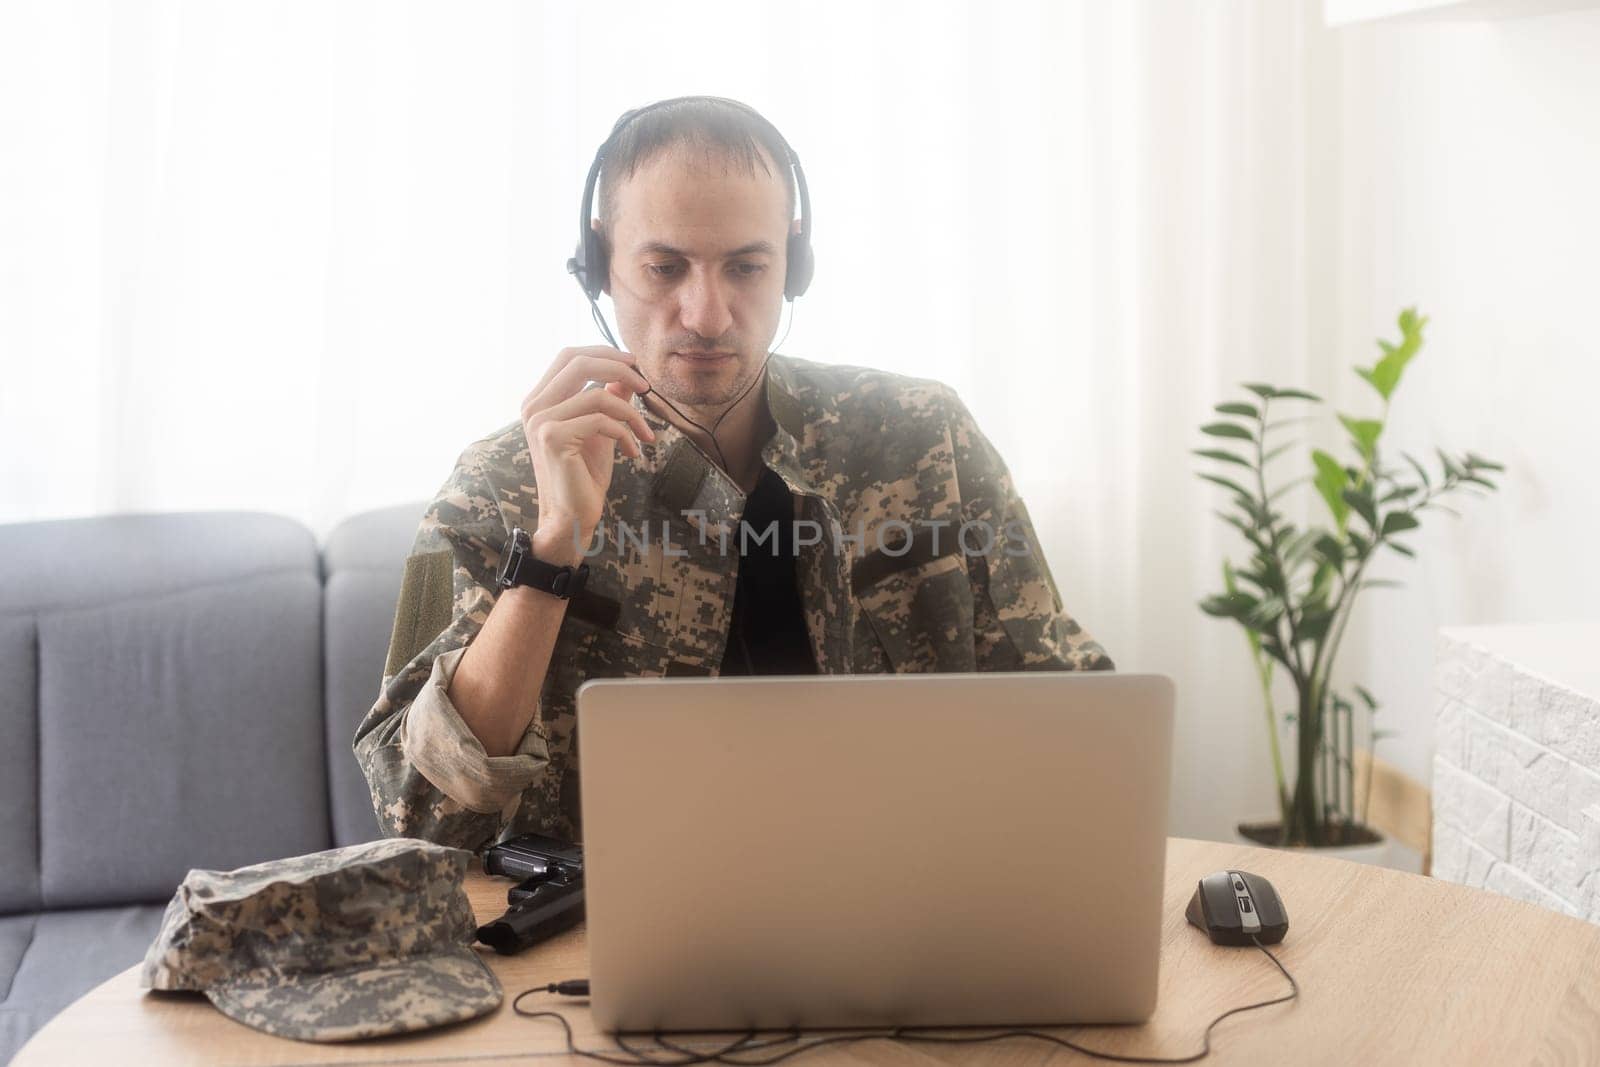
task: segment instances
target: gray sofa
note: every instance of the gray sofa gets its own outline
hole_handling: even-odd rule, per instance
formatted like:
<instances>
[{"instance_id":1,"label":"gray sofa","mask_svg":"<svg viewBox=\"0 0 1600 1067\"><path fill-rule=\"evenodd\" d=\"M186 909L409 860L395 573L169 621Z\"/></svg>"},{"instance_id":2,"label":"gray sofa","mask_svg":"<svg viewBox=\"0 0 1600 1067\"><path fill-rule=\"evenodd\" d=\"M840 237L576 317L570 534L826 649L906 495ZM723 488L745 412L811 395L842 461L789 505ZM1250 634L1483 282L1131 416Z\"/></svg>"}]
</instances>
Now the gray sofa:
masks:
<instances>
[{"instance_id":1,"label":"gray sofa","mask_svg":"<svg viewBox=\"0 0 1600 1067\"><path fill-rule=\"evenodd\" d=\"M320 549L309 529L283 516L233 512L145 515L0 525L0 811L0 1065L8 1062L31 1034L78 996L143 957L168 899L192 866L221 869L368 840L378 835L369 792L350 749L356 726L378 693L403 563L425 505L420 502L355 516L334 530Z\"/></svg>"}]
</instances>

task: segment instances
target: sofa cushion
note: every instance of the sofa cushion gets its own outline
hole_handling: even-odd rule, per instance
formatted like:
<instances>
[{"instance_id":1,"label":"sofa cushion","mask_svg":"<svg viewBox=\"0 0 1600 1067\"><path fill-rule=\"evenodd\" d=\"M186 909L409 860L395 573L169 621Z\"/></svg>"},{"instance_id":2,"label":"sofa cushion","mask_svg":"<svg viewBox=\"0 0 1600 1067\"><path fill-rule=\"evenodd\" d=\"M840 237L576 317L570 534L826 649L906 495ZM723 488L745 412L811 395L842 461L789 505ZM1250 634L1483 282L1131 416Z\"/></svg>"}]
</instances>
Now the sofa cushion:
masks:
<instances>
[{"instance_id":1,"label":"sofa cushion","mask_svg":"<svg viewBox=\"0 0 1600 1067\"><path fill-rule=\"evenodd\" d=\"M370 790L351 748L357 726L379 696L386 653L393 624L402 570L427 503L419 501L353 516L330 532L324 547L325 698L330 798L334 843L341 846L381 837L372 804Z\"/></svg>"},{"instance_id":2,"label":"sofa cushion","mask_svg":"<svg viewBox=\"0 0 1600 1067\"><path fill-rule=\"evenodd\" d=\"M166 900L191 866L224 869L325 848L329 843L321 693L320 586L313 572L293 571L41 616L39 624L40 677L41 895L46 908Z\"/></svg>"},{"instance_id":3,"label":"sofa cushion","mask_svg":"<svg viewBox=\"0 0 1600 1067\"><path fill-rule=\"evenodd\" d=\"M154 938L165 907L152 905L99 909L70 910L0 917L0 1064L8 1063L25 1041L59 1011L98 984L140 961Z\"/></svg>"},{"instance_id":4,"label":"sofa cushion","mask_svg":"<svg viewBox=\"0 0 1600 1067\"><path fill-rule=\"evenodd\" d=\"M230 867L329 847L327 768L322 709L320 565L311 532L290 519L247 512L125 516L0 526L0 680L27 682L30 655L37 667L35 685L0 712L9 728L34 718L37 737L3 757L23 782L33 767L38 816L24 798L15 821L38 836L37 853L24 848L0 879L0 895L10 907L29 906L29 878L37 885L37 903L45 908L165 900L190 867ZM22 786L0 785L9 803Z\"/></svg>"}]
</instances>

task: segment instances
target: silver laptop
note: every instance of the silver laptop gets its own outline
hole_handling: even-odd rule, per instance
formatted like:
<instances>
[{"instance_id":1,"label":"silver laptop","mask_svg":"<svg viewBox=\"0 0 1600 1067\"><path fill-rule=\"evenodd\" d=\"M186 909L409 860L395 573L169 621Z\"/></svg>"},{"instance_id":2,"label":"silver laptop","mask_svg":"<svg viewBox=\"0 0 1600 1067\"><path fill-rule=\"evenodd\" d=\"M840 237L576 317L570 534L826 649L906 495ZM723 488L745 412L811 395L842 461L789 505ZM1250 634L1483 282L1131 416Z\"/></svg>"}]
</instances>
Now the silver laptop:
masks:
<instances>
[{"instance_id":1,"label":"silver laptop","mask_svg":"<svg viewBox=\"0 0 1600 1067\"><path fill-rule=\"evenodd\" d=\"M577 695L592 1013L606 1031L787 1029L904 1025L1003 1025L1142 1022L1155 1008L1162 909L1174 688L1165 676L1088 672L787 678L594 680Z\"/></svg>"}]
</instances>

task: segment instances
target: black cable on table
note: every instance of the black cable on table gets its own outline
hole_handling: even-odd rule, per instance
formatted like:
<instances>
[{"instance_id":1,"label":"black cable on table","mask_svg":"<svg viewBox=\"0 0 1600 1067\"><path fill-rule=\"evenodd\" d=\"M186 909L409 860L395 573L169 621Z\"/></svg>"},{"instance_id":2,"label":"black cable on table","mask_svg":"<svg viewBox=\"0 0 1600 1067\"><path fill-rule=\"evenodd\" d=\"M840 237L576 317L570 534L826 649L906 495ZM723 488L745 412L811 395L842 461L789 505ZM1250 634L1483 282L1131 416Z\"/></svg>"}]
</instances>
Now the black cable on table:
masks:
<instances>
[{"instance_id":1,"label":"black cable on table","mask_svg":"<svg viewBox=\"0 0 1600 1067\"><path fill-rule=\"evenodd\" d=\"M1024 1037L1039 1039L1091 1057L1122 1063L1185 1064L1201 1060L1211 1053L1211 1033L1220 1022L1234 1015L1295 1000L1300 995L1297 982L1279 959L1255 937L1252 942L1288 980L1291 990L1283 996L1230 1009L1213 1018L1202 1034L1202 1047L1198 1052L1184 1057L1150 1057L1120 1054L1089 1048L1065 1038L1032 1029L1005 1029L994 1033L964 1036L924 1033L930 1027L898 1027L882 1032L831 1035L803 1041L798 1029L760 1043L754 1042L759 1031L751 1030L729 1044L704 1054L668 1041L659 1030L651 1036L657 1045L680 1058L674 1059L654 1058L654 1050L639 1049L629 1044L625 1033L612 1036L622 1053L633 1058L623 1058L598 1050L587 1050L576 1047L570 1023L560 1012L523 1010L520 1002L524 997L541 992L571 991L567 995L585 995L588 983L567 982L525 990L512 1001L513 1012L527 1018L551 1017L561 1022L570 1054L625 1067L684 1067L711 1062L750 1067L764 1067L828 1044L881 1040L932 1043L970 1044ZM793 1042L796 1046L764 1058L747 1058L747 1054Z\"/></svg>"}]
</instances>

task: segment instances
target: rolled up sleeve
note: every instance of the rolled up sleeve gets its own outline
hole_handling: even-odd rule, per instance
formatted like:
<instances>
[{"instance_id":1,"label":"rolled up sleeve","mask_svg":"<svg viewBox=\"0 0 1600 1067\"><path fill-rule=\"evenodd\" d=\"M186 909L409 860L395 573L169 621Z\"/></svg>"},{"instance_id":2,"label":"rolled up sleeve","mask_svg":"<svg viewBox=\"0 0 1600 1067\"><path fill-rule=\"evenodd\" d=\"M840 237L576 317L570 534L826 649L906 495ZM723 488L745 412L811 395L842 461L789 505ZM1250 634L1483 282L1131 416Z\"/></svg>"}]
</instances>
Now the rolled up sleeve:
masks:
<instances>
[{"instance_id":1,"label":"rolled up sleeve","mask_svg":"<svg viewBox=\"0 0 1600 1067\"><path fill-rule=\"evenodd\" d=\"M542 775L549 762L546 727L534 718L517 749L507 756L490 756L456 710L447 692L465 648L441 654L434 659L431 673L413 701L400 732L401 752L430 783L471 811L483 814L499 813L520 798L522 792Z\"/></svg>"}]
</instances>

